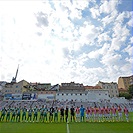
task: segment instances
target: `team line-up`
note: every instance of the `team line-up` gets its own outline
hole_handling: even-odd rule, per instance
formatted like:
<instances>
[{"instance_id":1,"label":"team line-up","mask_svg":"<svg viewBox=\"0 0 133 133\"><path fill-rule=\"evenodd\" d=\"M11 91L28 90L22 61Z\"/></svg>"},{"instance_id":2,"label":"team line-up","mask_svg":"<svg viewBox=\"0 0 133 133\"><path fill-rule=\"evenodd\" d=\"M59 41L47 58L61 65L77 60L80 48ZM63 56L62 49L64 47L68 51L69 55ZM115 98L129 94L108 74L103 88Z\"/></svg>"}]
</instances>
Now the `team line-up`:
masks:
<instances>
[{"instance_id":1,"label":"team line-up","mask_svg":"<svg viewBox=\"0 0 133 133\"><path fill-rule=\"evenodd\" d=\"M68 124L69 120L71 122L106 122L125 121L129 122L129 112L127 107L125 106L123 110L119 105L117 108L113 106L110 109L107 105L107 107L90 107L84 108L82 104L81 107L75 107L71 106L71 108L68 108L68 106L59 108L57 107L49 107L42 105L42 107L40 109L37 105L35 108L29 107L31 108L27 109L26 106L22 107L10 107L10 106L7 108L3 107L1 111L0 121L3 122L3 121L6 122L67 122Z\"/></svg>"}]
</instances>

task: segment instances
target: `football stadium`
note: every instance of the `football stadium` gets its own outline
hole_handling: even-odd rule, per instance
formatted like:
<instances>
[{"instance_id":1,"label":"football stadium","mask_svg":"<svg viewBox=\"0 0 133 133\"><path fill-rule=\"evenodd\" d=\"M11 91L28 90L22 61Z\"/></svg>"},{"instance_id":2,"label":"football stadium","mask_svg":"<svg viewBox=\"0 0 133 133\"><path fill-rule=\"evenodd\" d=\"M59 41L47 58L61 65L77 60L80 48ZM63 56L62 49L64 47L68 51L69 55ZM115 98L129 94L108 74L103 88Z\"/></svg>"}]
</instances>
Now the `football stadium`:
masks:
<instances>
[{"instance_id":1,"label":"football stadium","mask_svg":"<svg viewBox=\"0 0 133 133\"><path fill-rule=\"evenodd\" d=\"M113 82L109 83L99 81L96 86L85 86L84 84L72 82L68 83L64 83L53 85L49 83L30 83L25 80L22 80L16 83L16 79L18 72L17 68L15 79L13 77L11 82L1 82L0 103L0 129L1 133L30 133L28 132L37 133L98 133L131 133L133 130L133 103L132 99L129 100L124 97L119 97L119 91L118 86L120 86L120 83ZM132 82L133 76L130 76L125 78L128 83L128 87L132 86ZM121 79L121 77L117 80Z\"/></svg>"},{"instance_id":2,"label":"football stadium","mask_svg":"<svg viewBox=\"0 0 133 133\"><path fill-rule=\"evenodd\" d=\"M133 0L0 0L0 133L133 133ZM17 63L18 64L17 71L16 68Z\"/></svg>"},{"instance_id":3,"label":"football stadium","mask_svg":"<svg viewBox=\"0 0 133 133\"><path fill-rule=\"evenodd\" d=\"M0 129L1 133L27 133L31 132L36 133L91 133L95 132L98 133L131 133L133 129L133 103L132 99L129 100L124 97L118 97L118 87L117 83L105 83L100 81L96 86L85 86L82 84L73 82L67 83L61 83L61 85L57 84L52 86L48 83L30 83L24 80L17 82L16 81L18 71L17 69L16 76L10 83L6 82L2 82L1 85L2 89L0 95ZM132 81L132 76L129 76L129 81Z\"/></svg>"},{"instance_id":4,"label":"football stadium","mask_svg":"<svg viewBox=\"0 0 133 133\"><path fill-rule=\"evenodd\" d=\"M130 102L125 104L121 103L121 104L106 102L108 101L100 102L75 102L71 101L67 102L61 102L56 100L52 101L40 100L33 101L29 100L24 100L20 101L1 101L0 104L1 109L0 118L0 128L2 133L27 133L31 132L36 133L45 133L43 132L50 133L89 133L93 132L100 133L131 133L133 129L132 122L133 124L133 118L132 105Z\"/></svg>"}]
</instances>

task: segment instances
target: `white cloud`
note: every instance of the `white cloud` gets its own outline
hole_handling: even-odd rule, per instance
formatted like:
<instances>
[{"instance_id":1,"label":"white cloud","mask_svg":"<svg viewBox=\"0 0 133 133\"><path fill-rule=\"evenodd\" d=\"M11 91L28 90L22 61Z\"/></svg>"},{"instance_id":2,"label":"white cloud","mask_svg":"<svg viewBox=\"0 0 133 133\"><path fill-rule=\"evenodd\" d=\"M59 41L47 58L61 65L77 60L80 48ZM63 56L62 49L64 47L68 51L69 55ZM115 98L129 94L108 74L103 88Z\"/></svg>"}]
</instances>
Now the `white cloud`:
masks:
<instances>
[{"instance_id":1,"label":"white cloud","mask_svg":"<svg viewBox=\"0 0 133 133\"><path fill-rule=\"evenodd\" d=\"M97 38L101 30L101 28L100 27L96 27L92 24L86 23L88 24L86 24L82 27L80 27L79 32L80 36L79 40L83 45L85 43L89 45L93 45L94 39Z\"/></svg>"},{"instance_id":2,"label":"white cloud","mask_svg":"<svg viewBox=\"0 0 133 133\"><path fill-rule=\"evenodd\" d=\"M86 1L56 1L44 2L44 3L35 1L33 2L0 2L0 69L1 75L0 80L4 80L11 81L11 79L15 74L16 68L19 63L20 65L20 69L18 75L18 81L24 79L30 82L50 82L53 84L64 82L69 82L73 81L93 85L98 81L103 79L109 81L115 80L117 76L126 73L127 70L129 70L128 74L132 73L131 72L131 67L129 67L132 62L131 53L132 47L126 44L133 42L132 36L129 42L130 32L129 28L131 21L130 23L131 12L124 12L120 13L117 9L118 1L106 1L104 0L98 5L95 0L88 0ZM86 63L90 61L97 61L98 67L92 65L89 68L89 64ZM83 10L90 12L89 11L89 7L91 14L88 18L87 13L83 14ZM123 60L123 57L122 52L126 57L125 53L129 53L128 57ZM123 25L125 17L128 21L127 24ZM126 63L122 67L122 60ZM123 47L124 51L119 51Z\"/></svg>"},{"instance_id":3,"label":"white cloud","mask_svg":"<svg viewBox=\"0 0 133 133\"><path fill-rule=\"evenodd\" d=\"M100 55L99 50L95 50L97 51L91 51L88 55L89 58L93 59L94 57L94 59L99 58Z\"/></svg>"},{"instance_id":4,"label":"white cloud","mask_svg":"<svg viewBox=\"0 0 133 133\"><path fill-rule=\"evenodd\" d=\"M102 56L106 55L108 50L109 50L110 46L110 44L104 43L104 45L100 48L94 51L90 51L92 52L88 53L88 57L91 59L98 59L101 54Z\"/></svg>"},{"instance_id":5,"label":"white cloud","mask_svg":"<svg viewBox=\"0 0 133 133\"><path fill-rule=\"evenodd\" d=\"M88 7L89 2L95 2L95 0L87 0L81 1L76 0L72 1L72 3L73 7L78 9L83 10L87 7Z\"/></svg>"},{"instance_id":6,"label":"white cloud","mask_svg":"<svg viewBox=\"0 0 133 133\"><path fill-rule=\"evenodd\" d=\"M113 28L114 34L111 36L119 38L120 40L121 38L122 37L126 36L124 37L129 36L129 30L126 26L122 26L120 23L116 23L116 26L115 24Z\"/></svg>"},{"instance_id":7,"label":"white cloud","mask_svg":"<svg viewBox=\"0 0 133 133\"><path fill-rule=\"evenodd\" d=\"M100 7L100 13L107 13L108 14L112 12L117 8L115 7L119 4L119 0L109 0L111 1L104 0Z\"/></svg>"},{"instance_id":8,"label":"white cloud","mask_svg":"<svg viewBox=\"0 0 133 133\"><path fill-rule=\"evenodd\" d=\"M121 55L119 54L114 54L106 52L108 53L102 57L101 62L102 63L107 66L118 65L121 58Z\"/></svg>"},{"instance_id":9,"label":"white cloud","mask_svg":"<svg viewBox=\"0 0 133 133\"><path fill-rule=\"evenodd\" d=\"M111 39L109 35L108 36L109 32L103 32L105 33L101 33L98 37L98 42L99 44L103 42L110 41L111 41Z\"/></svg>"},{"instance_id":10,"label":"white cloud","mask_svg":"<svg viewBox=\"0 0 133 133\"><path fill-rule=\"evenodd\" d=\"M96 19L99 15L100 17L100 13L99 8L97 5L96 7L92 8L94 7L90 8L90 13L91 11L92 18Z\"/></svg>"},{"instance_id":11,"label":"white cloud","mask_svg":"<svg viewBox=\"0 0 133 133\"><path fill-rule=\"evenodd\" d=\"M128 53L131 58L133 55L133 46L129 45L123 50L123 51Z\"/></svg>"},{"instance_id":12,"label":"white cloud","mask_svg":"<svg viewBox=\"0 0 133 133\"><path fill-rule=\"evenodd\" d=\"M132 27L133 27L133 19L130 19L127 24Z\"/></svg>"},{"instance_id":13,"label":"white cloud","mask_svg":"<svg viewBox=\"0 0 133 133\"><path fill-rule=\"evenodd\" d=\"M133 43L133 37L131 37L130 40L131 43Z\"/></svg>"},{"instance_id":14,"label":"white cloud","mask_svg":"<svg viewBox=\"0 0 133 133\"><path fill-rule=\"evenodd\" d=\"M113 10L112 12L105 17L101 19L101 23L102 22L104 27L111 23L113 23L117 20L115 20L118 14L118 11L117 10Z\"/></svg>"}]
</instances>

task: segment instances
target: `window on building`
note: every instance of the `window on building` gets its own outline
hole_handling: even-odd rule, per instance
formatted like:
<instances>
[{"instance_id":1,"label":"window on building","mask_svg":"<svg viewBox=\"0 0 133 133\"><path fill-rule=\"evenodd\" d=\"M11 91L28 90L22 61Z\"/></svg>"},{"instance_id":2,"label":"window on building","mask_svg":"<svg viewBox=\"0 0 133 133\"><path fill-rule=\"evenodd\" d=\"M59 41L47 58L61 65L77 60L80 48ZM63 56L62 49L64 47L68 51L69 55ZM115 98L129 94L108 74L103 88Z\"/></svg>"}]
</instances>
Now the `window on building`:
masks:
<instances>
[{"instance_id":1,"label":"window on building","mask_svg":"<svg viewBox=\"0 0 133 133\"><path fill-rule=\"evenodd\" d=\"M82 95L82 93L79 94Z\"/></svg>"},{"instance_id":2,"label":"window on building","mask_svg":"<svg viewBox=\"0 0 133 133\"><path fill-rule=\"evenodd\" d=\"M18 88L18 86L15 87Z\"/></svg>"},{"instance_id":3,"label":"window on building","mask_svg":"<svg viewBox=\"0 0 133 133\"><path fill-rule=\"evenodd\" d=\"M64 95L63 92L62 95Z\"/></svg>"}]
</instances>

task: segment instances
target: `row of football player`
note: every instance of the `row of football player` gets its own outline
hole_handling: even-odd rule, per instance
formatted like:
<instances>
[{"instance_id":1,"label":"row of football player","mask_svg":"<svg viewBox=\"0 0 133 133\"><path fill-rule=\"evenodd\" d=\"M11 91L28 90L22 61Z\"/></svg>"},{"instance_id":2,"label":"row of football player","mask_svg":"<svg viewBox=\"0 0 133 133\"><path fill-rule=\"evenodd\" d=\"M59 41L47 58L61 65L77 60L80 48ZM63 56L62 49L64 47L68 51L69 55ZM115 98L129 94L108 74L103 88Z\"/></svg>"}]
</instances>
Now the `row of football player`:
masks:
<instances>
[{"instance_id":1,"label":"row of football player","mask_svg":"<svg viewBox=\"0 0 133 133\"><path fill-rule=\"evenodd\" d=\"M83 106L74 108L73 105L70 109L67 107L65 108L61 107L60 109L56 107L55 108L53 107L48 108L47 106L42 105L41 109L40 107L39 109L37 105L33 110L30 106L30 109L28 109L24 106L23 108L19 107L18 109L17 107L11 108L10 106L7 108L4 107L1 111L1 114L0 121L4 121L5 117L6 118L6 122L10 121L14 121L19 122L21 117L22 117L22 121L35 121L37 122L39 118L40 123L45 121L48 122L48 117L49 115L49 120L50 122L54 121L58 122L59 115L58 115L60 112L60 121L62 121L63 123L64 119L67 123L69 112L70 110L70 115L71 121L84 121L85 114L86 116L86 121L97 121L101 122L106 121L123 121L125 116L127 123L129 120L129 112L127 108L125 107L123 110L120 106L117 108L116 109L113 105L110 109L107 105L107 107L100 108L102 107L96 108L98 107L87 107L86 110ZM40 111L40 116L39 114ZM124 112L124 116L123 114ZM22 116L21 115L22 113Z\"/></svg>"}]
</instances>

